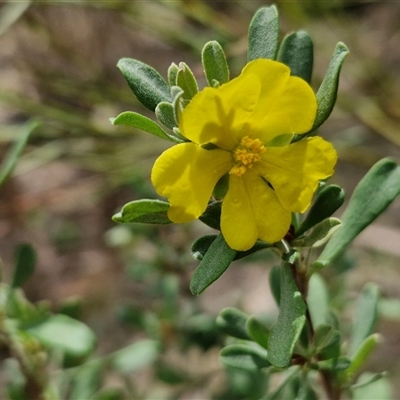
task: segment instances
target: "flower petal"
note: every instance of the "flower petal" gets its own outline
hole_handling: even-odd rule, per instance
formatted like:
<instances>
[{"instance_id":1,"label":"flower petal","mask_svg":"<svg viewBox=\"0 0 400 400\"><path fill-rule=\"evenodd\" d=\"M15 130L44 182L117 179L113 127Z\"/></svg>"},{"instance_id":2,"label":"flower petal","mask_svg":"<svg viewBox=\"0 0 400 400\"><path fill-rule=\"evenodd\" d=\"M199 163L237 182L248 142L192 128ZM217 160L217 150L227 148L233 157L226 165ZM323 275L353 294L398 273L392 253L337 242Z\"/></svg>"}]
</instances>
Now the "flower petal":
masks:
<instances>
[{"instance_id":1,"label":"flower petal","mask_svg":"<svg viewBox=\"0 0 400 400\"><path fill-rule=\"evenodd\" d=\"M259 76L262 87L258 103L251 118L253 136L259 138L265 144L277 136L284 134L299 134L308 132L312 126L316 115L317 105L315 94L312 89L305 81L298 77L290 76L290 70L286 65L272 60L263 59L259 59L247 64L241 75L254 74Z\"/></svg>"},{"instance_id":2,"label":"flower petal","mask_svg":"<svg viewBox=\"0 0 400 400\"><path fill-rule=\"evenodd\" d=\"M258 174L257 171L252 169L247 171L243 176L230 175L229 188L222 205L221 226L222 233L226 241L230 247L236 250L244 251L250 249L255 243L258 238L270 243L273 243L282 239L289 229L291 220L291 213L283 209L275 193Z\"/></svg>"},{"instance_id":3,"label":"flower petal","mask_svg":"<svg viewBox=\"0 0 400 400\"><path fill-rule=\"evenodd\" d=\"M167 197L170 203L170 207L168 212L168 216L173 222L180 223L188 222L198 218L204 211L211 196L213 190L218 180L232 168L232 157L230 153L226 151L218 149L212 150L206 150L193 143L182 143L176 145L162 153L153 166L151 177L152 182L158 194Z\"/></svg>"},{"instance_id":4,"label":"flower petal","mask_svg":"<svg viewBox=\"0 0 400 400\"><path fill-rule=\"evenodd\" d=\"M292 212L304 212L309 206L319 181L327 178L333 174L333 169L337 160L337 153L331 144L319 137L313 137L304 139L284 147L268 147L267 152L263 154L263 160L255 165L260 174L272 185L280 202L285 209Z\"/></svg>"},{"instance_id":5,"label":"flower petal","mask_svg":"<svg viewBox=\"0 0 400 400\"><path fill-rule=\"evenodd\" d=\"M183 112L179 128L182 134L190 140L198 144L212 143L225 150L232 150L238 143L243 135L243 128L254 109L258 101L261 85L258 77L254 74L246 74L238 77L223 85L219 88L214 88L208 87L196 94L189 104Z\"/></svg>"}]
</instances>

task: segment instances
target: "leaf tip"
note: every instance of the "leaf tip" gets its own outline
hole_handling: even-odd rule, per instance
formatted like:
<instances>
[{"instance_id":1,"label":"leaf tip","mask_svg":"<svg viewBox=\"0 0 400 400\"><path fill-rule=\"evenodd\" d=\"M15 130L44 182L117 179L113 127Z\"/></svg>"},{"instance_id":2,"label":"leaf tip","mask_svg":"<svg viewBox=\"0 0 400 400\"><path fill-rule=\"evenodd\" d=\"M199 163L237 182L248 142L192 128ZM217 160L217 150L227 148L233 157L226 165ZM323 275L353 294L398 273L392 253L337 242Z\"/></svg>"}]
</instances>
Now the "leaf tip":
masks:
<instances>
[{"instance_id":1,"label":"leaf tip","mask_svg":"<svg viewBox=\"0 0 400 400\"><path fill-rule=\"evenodd\" d=\"M123 222L122 218L122 214L123 213L119 212L115 214L111 217L111 218L114 222L121 223Z\"/></svg>"}]
</instances>

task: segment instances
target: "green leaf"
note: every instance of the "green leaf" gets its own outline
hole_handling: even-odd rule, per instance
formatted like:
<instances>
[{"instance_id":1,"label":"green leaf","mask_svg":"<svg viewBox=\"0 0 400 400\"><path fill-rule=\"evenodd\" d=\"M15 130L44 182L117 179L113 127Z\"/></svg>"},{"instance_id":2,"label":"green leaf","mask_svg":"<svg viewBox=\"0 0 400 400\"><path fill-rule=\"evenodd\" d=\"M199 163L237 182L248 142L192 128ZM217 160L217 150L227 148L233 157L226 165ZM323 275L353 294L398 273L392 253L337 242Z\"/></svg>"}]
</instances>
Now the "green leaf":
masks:
<instances>
[{"instance_id":1,"label":"green leaf","mask_svg":"<svg viewBox=\"0 0 400 400\"><path fill-rule=\"evenodd\" d=\"M198 92L198 85L193 73L187 64L183 62L179 62L179 69L177 75L177 85L183 89L183 93L182 97L186 100L191 100Z\"/></svg>"},{"instance_id":2,"label":"green leaf","mask_svg":"<svg viewBox=\"0 0 400 400\"><path fill-rule=\"evenodd\" d=\"M96 340L96 336L89 327L81 322L62 314L57 314L28 327L23 329L37 338L44 345L52 349L60 351L64 354L64 361L67 366L71 366L79 364L94 351Z\"/></svg>"},{"instance_id":3,"label":"green leaf","mask_svg":"<svg viewBox=\"0 0 400 400\"><path fill-rule=\"evenodd\" d=\"M229 307L222 310L216 320L217 326L225 333L229 335L240 339L249 340L250 338L247 332L246 327L246 323L249 316L245 313L233 307Z\"/></svg>"},{"instance_id":4,"label":"green leaf","mask_svg":"<svg viewBox=\"0 0 400 400\"><path fill-rule=\"evenodd\" d=\"M216 230L220 230L220 225L221 211L222 203L220 202L211 202L207 207L203 214L199 217L199 220L203 222L205 224Z\"/></svg>"},{"instance_id":5,"label":"green leaf","mask_svg":"<svg viewBox=\"0 0 400 400\"><path fill-rule=\"evenodd\" d=\"M313 343L317 352L318 352L323 349L330 345L333 336L335 331L332 325L327 324L323 323L324 324L321 324L316 327L314 336Z\"/></svg>"},{"instance_id":6,"label":"green leaf","mask_svg":"<svg viewBox=\"0 0 400 400\"><path fill-rule=\"evenodd\" d=\"M351 363L351 362L347 357L343 356L333 358L329 359L320 361L317 363L318 369L333 371L344 371L348 368Z\"/></svg>"},{"instance_id":7,"label":"green leaf","mask_svg":"<svg viewBox=\"0 0 400 400\"><path fill-rule=\"evenodd\" d=\"M117 351L111 355L111 366L123 374L134 372L154 363L157 359L160 353L160 344L158 341L145 339L144 340L140 340L128 346Z\"/></svg>"},{"instance_id":8,"label":"green leaf","mask_svg":"<svg viewBox=\"0 0 400 400\"><path fill-rule=\"evenodd\" d=\"M351 340L350 351L351 356L355 354L361 344L372 332L376 322L379 297L379 289L377 285L370 282L369 284L365 285L358 299L357 306L353 320Z\"/></svg>"},{"instance_id":9,"label":"green leaf","mask_svg":"<svg viewBox=\"0 0 400 400\"><path fill-rule=\"evenodd\" d=\"M72 296L61 300L58 306L58 311L60 314L64 314L72 318L77 319L82 315L82 307L83 299L79 296Z\"/></svg>"},{"instance_id":10,"label":"green leaf","mask_svg":"<svg viewBox=\"0 0 400 400\"><path fill-rule=\"evenodd\" d=\"M268 344L268 359L276 368L285 368L290 366L291 359L294 347L299 337L305 322L305 316L306 306L292 276L291 268L289 263L283 262L281 268L281 285L280 312L276 324L272 327Z\"/></svg>"},{"instance_id":11,"label":"green leaf","mask_svg":"<svg viewBox=\"0 0 400 400\"><path fill-rule=\"evenodd\" d=\"M248 62L259 58L275 59L278 50L279 30L279 24L278 11L275 5L259 9L255 14L250 23L248 35Z\"/></svg>"},{"instance_id":12,"label":"green leaf","mask_svg":"<svg viewBox=\"0 0 400 400\"><path fill-rule=\"evenodd\" d=\"M157 106L155 110L155 114L158 121L168 128L172 129L177 126L177 122L175 120L173 104L166 102L160 102ZM169 138L171 136L167 134Z\"/></svg>"},{"instance_id":13,"label":"green leaf","mask_svg":"<svg viewBox=\"0 0 400 400\"><path fill-rule=\"evenodd\" d=\"M192 255L196 260L201 261L204 257L208 251L208 250L214 241L218 236L214 234L209 234L211 235L206 235L201 237L194 242L192 246ZM241 259L261 250L272 247L272 245L266 243L261 241L257 241L255 245L249 250L245 251L237 251L235 257L234 255L233 261Z\"/></svg>"},{"instance_id":14,"label":"green leaf","mask_svg":"<svg viewBox=\"0 0 400 400\"><path fill-rule=\"evenodd\" d=\"M300 236L309 229L325 219L331 217L334 212L340 208L344 201L344 192L342 188L336 185L328 185L323 188L318 194L306 217L296 232L296 237Z\"/></svg>"},{"instance_id":15,"label":"green leaf","mask_svg":"<svg viewBox=\"0 0 400 400\"><path fill-rule=\"evenodd\" d=\"M168 82L171 87L177 85L177 76L179 68L175 63L172 63L168 69L167 75L168 77Z\"/></svg>"},{"instance_id":16,"label":"green leaf","mask_svg":"<svg viewBox=\"0 0 400 400\"><path fill-rule=\"evenodd\" d=\"M339 358L341 350L341 336L339 331L335 330L330 330L325 339L324 343L319 342L318 354L321 360L328 360L332 359L334 364Z\"/></svg>"},{"instance_id":17,"label":"green leaf","mask_svg":"<svg viewBox=\"0 0 400 400\"><path fill-rule=\"evenodd\" d=\"M314 131L324 123L331 113L336 101L339 82L340 71L345 58L349 52L349 51L345 44L339 42L336 47L324 78L318 90L316 95L318 106L316 118L311 131Z\"/></svg>"},{"instance_id":18,"label":"green leaf","mask_svg":"<svg viewBox=\"0 0 400 400\"><path fill-rule=\"evenodd\" d=\"M363 367L369 356L376 347L381 340L381 335L377 334L372 334L363 340L363 341L356 350L352 356L350 365L346 371L346 376L350 379Z\"/></svg>"},{"instance_id":19,"label":"green leaf","mask_svg":"<svg viewBox=\"0 0 400 400\"><path fill-rule=\"evenodd\" d=\"M102 388L89 400L122 400L126 399L125 392L122 388L113 388L109 387L111 388Z\"/></svg>"},{"instance_id":20,"label":"green leaf","mask_svg":"<svg viewBox=\"0 0 400 400\"><path fill-rule=\"evenodd\" d=\"M307 296L307 302L311 318L314 328L317 328L318 326L326 323L329 316L329 305L328 290L325 283L323 279L319 274L315 273L311 277L309 281L309 288Z\"/></svg>"},{"instance_id":21,"label":"green leaf","mask_svg":"<svg viewBox=\"0 0 400 400\"><path fill-rule=\"evenodd\" d=\"M209 86L214 86L213 82L216 81L220 84L227 83L230 77L229 70L225 54L220 44L216 41L211 41L206 43L202 50L202 62L204 70L205 75Z\"/></svg>"},{"instance_id":22,"label":"green leaf","mask_svg":"<svg viewBox=\"0 0 400 400\"><path fill-rule=\"evenodd\" d=\"M268 147L280 147L285 146L290 144L292 140L294 135L292 134L282 134L280 135L279 135L270 140L265 146Z\"/></svg>"},{"instance_id":23,"label":"green leaf","mask_svg":"<svg viewBox=\"0 0 400 400\"><path fill-rule=\"evenodd\" d=\"M224 174L218 181L214 188L213 193L213 198L218 201L219 199L220 208L221 210L222 202L222 201L226 194L228 190L229 186L229 174ZM213 146L212 144L208 144L208 145L203 146L203 148L206 148L206 146ZM219 225L219 220L218 223Z\"/></svg>"},{"instance_id":24,"label":"green leaf","mask_svg":"<svg viewBox=\"0 0 400 400\"><path fill-rule=\"evenodd\" d=\"M127 82L129 86L137 98L144 106L154 112L157 104L163 101L170 102L172 101L169 85L155 69L146 64L134 59L126 58L122 58L117 65Z\"/></svg>"},{"instance_id":25,"label":"green leaf","mask_svg":"<svg viewBox=\"0 0 400 400\"><path fill-rule=\"evenodd\" d=\"M15 265L13 271L13 276L11 282L11 287L14 288L19 287L25 283L31 276L34 272L36 261L36 253L34 249L31 245L27 244L22 244L17 247L15 258Z\"/></svg>"},{"instance_id":26,"label":"green leaf","mask_svg":"<svg viewBox=\"0 0 400 400\"><path fill-rule=\"evenodd\" d=\"M294 240L290 243L294 247L310 247L315 248L324 245L341 226L341 221L336 218L330 217L320 222L313 227L310 233L303 237Z\"/></svg>"},{"instance_id":27,"label":"green leaf","mask_svg":"<svg viewBox=\"0 0 400 400\"><path fill-rule=\"evenodd\" d=\"M195 271L190 283L190 289L192 293L198 295L222 275L232 262L236 254L236 251L231 249L225 241L221 233L213 242L197 268Z\"/></svg>"},{"instance_id":28,"label":"green leaf","mask_svg":"<svg viewBox=\"0 0 400 400\"><path fill-rule=\"evenodd\" d=\"M174 366L169 363L164 361L157 363L156 368L156 377L161 381L166 383L171 386L172 385L177 385L187 383L191 380L186 371L181 367Z\"/></svg>"},{"instance_id":29,"label":"green leaf","mask_svg":"<svg viewBox=\"0 0 400 400\"><path fill-rule=\"evenodd\" d=\"M206 235L199 238L194 242L191 249L193 258L199 261L201 261L204 257L208 251L210 247L217 237L217 235L215 234L209 234L211 235Z\"/></svg>"},{"instance_id":30,"label":"green leaf","mask_svg":"<svg viewBox=\"0 0 400 400\"><path fill-rule=\"evenodd\" d=\"M17 137L13 145L9 151L4 158L1 165L0 170L0 187L4 182L10 175L14 169L17 163L19 157L22 153L25 147L30 136L34 130L38 128L39 124L37 121L25 123L21 133Z\"/></svg>"},{"instance_id":31,"label":"green leaf","mask_svg":"<svg viewBox=\"0 0 400 400\"><path fill-rule=\"evenodd\" d=\"M252 340L260 345L264 348L266 349L268 345L269 334L269 330L266 325L254 317L252 316L247 319L246 325L246 329L248 334Z\"/></svg>"},{"instance_id":32,"label":"green leaf","mask_svg":"<svg viewBox=\"0 0 400 400\"><path fill-rule=\"evenodd\" d=\"M150 119L140 114L129 111L120 113L116 118L110 118L110 122L114 125L127 125L141 130L154 135L163 139L168 140L174 142L180 142L180 140L171 135L166 132L156 123Z\"/></svg>"},{"instance_id":33,"label":"green leaf","mask_svg":"<svg viewBox=\"0 0 400 400\"><path fill-rule=\"evenodd\" d=\"M295 400L317 400L320 398L314 390L311 384L309 379L303 379L301 382L301 386L297 396Z\"/></svg>"},{"instance_id":34,"label":"green leaf","mask_svg":"<svg viewBox=\"0 0 400 400\"><path fill-rule=\"evenodd\" d=\"M159 224L169 224L173 222L169 220L167 213L169 208L169 203L160 200L142 199L129 202L123 206L121 211L112 217L113 221L120 223L136 223Z\"/></svg>"},{"instance_id":35,"label":"green leaf","mask_svg":"<svg viewBox=\"0 0 400 400\"><path fill-rule=\"evenodd\" d=\"M358 184L350 200L347 208L341 217L342 227L331 239L317 260L313 265L314 269L320 269L331 263L335 258L339 256L359 233L382 213L400 193L400 168L395 162L388 158L385 158L376 163Z\"/></svg>"},{"instance_id":36,"label":"green leaf","mask_svg":"<svg viewBox=\"0 0 400 400\"><path fill-rule=\"evenodd\" d=\"M310 83L312 75L313 65L313 43L311 38L306 31L297 31L286 36L283 40L280 47L277 60L289 66L291 70L291 75L299 77Z\"/></svg>"},{"instance_id":37,"label":"green leaf","mask_svg":"<svg viewBox=\"0 0 400 400\"><path fill-rule=\"evenodd\" d=\"M248 370L256 370L267 367L271 365L267 358L267 351L259 346L240 344L233 344L226 347L222 349L220 353L220 357L223 363L227 365L232 367L237 368Z\"/></svg>"}]
</instances>

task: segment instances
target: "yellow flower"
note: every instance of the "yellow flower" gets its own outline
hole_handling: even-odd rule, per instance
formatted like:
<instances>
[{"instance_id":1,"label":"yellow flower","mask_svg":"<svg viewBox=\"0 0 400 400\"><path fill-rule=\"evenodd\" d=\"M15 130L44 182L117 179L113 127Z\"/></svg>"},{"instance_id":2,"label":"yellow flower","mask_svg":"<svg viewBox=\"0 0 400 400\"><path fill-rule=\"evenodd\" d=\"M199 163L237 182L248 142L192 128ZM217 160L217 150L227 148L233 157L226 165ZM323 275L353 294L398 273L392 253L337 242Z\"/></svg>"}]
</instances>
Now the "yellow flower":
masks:
<instances>
[{"instance_id":1,"label":"yellow flower","mask_svg":"<svg viewBox=\"0 0 400 400\"><path fill-rule=\"evenodd\" d=\"M174 223L185 223L196 219L205 211L215 186L222 176L229 174L228 189L222 203L221 230L228 245L234 250L249 250L259 238L272 244L284 238L290 226L292 212L304 212L309 206L319 181L332 175L337 156L332 145L319 137L306 138L291 144L292 135L305 133L311 129L316 115L317 104L313 91L305 81L297 77L290 76L290 69L283 64L272 60L258 59L247 64L240 76L217 88L208 87L197 94L183 111L179 127L182 134L191 141L176 145L162 153L156 161L152 171L152 181L157 193L168 198L170 205L168 216Z\"/></svg>"}]
</instances>

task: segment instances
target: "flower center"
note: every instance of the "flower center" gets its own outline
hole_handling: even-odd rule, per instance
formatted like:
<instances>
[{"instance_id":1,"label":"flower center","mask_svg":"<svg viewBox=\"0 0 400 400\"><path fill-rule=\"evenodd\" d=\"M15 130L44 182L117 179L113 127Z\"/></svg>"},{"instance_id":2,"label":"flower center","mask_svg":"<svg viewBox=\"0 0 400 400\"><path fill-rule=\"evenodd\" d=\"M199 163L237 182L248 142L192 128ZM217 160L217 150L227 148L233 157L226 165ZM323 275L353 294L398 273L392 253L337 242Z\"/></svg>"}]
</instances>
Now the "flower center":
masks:
<instances>
[{"instance_id":1,"label":"flower center","mask_svg":"<svg viewBox=\"0 0 400 400\"><path fill-rule=\"evenodd\" d=\"M234 174L238 176L242 176L246 171L247 168L251 169L253 166L253 164L261 160L261 154L265 153L266 149L263 144L259 139L252 139L248 136L244 136L239 145L235 148L233 152L233 156L235 163L234 167L230 170L230 174Z\"/></svg>"}]
</instances>

